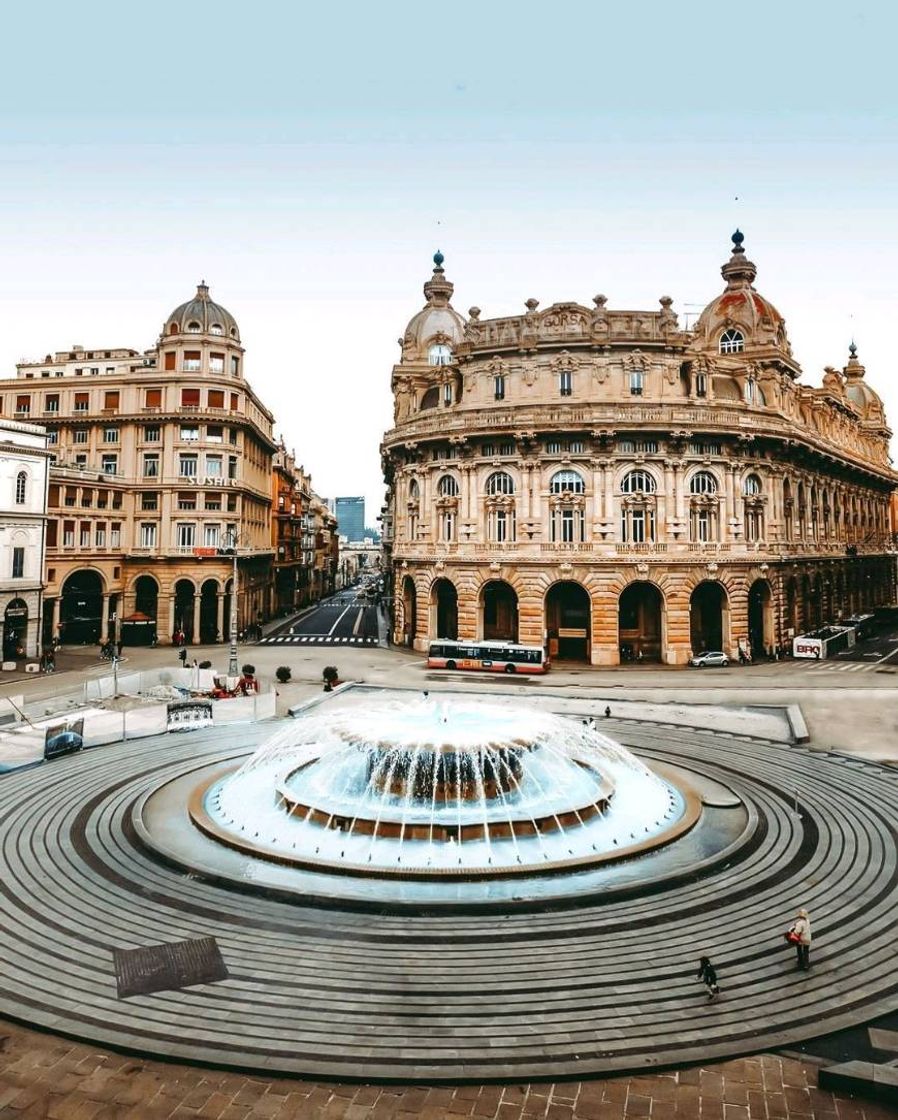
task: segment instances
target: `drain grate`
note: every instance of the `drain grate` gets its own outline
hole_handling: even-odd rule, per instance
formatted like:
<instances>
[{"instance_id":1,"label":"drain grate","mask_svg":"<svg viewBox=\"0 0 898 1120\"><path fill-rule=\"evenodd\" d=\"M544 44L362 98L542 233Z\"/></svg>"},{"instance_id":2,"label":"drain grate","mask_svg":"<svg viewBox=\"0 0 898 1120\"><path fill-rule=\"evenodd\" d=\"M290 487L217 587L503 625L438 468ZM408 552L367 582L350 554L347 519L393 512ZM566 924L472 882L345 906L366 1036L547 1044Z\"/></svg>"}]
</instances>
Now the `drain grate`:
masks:
<instances>
[{"instance_id":1,"label":"drain grate","mask_svg":"<svg viewBox=\"0 0 898 1120\"><path fill-rule=\"evenodd\" d=\"M209 937L129 949L112 949L119 999L123 998L224 980L228 978L228 972L215 938Z\"/></svg>"}]
</instances>

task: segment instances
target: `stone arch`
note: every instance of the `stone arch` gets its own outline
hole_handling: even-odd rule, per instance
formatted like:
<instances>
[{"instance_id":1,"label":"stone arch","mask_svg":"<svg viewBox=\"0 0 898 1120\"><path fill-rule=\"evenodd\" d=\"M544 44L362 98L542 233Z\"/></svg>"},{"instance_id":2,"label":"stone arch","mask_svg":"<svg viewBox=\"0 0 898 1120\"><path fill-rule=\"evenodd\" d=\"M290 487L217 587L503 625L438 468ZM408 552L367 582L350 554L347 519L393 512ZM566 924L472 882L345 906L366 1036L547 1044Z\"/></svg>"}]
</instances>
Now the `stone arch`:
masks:
<instances>
[{"instance_id":1,"label":"stone arch","mask_svg":"<svg viewBox=\"0 0 898 1120\"><path fill-rule=\"evenodd\" d=\"M160 590L158 580L152 575L148 573L141 573L132 580L131 589L134 599L134 607L135 611L146 615L151 618L156 619L158 615L158 601Z\"/></svg>"},{"instance_id":2,"label":"stone arch","mask_svg":"<svg viewBox=\"0 0 898 1120\"><path fill-rule=\"evenodd\" d=\"M200 595L199 640L204 643L213 643L220 639L218 619L218 607L220 586L218 580L214 578L207 578L201 584Z\"/></svg>"},{"instance_id":3,"label":"stone arch","mask_svg":"<svg viewBox=\"0 0 898 1120\"><path fill-rule=\"evenodd\" d=\"M621 590L618 600L618 645L621 662L642 661L661 662L666 642L666 601L662 589L652 581L640 579L629 583Z\"/></svg>"},{"instance_id":4,"label":"stone arch","mask_svg":"<svg viewBox=\"0 0 898 1120\"><path fill-rule=\"evenodd\" d=\"M757 578L751 584L748 590L748 636L751 656L756 659L760 654L769 650L775 645L775 618L773 594L769 581L765 578Z\"/></svg>"},{"instance_id":5,"label":"stone arch","mask_svg":"<svg viewBox=\"0 0 898 1120\"><path fill-rule=\"evenodd\" d=\"M105 585L102 573L93 568L80 568L70 572L62 584L60 599L60 621L62 641L68 644L91 644L99 641L103 630L103 600L105 592Z\"/></svg>"},{"instance_id":6,"label":"stone arch","mask_svg":"<svg viewBox=\"0 0 898 1120\"><path fill-rule=\"evenodd\" d=\"M519 626L518 595L511 583L501 579L490 579L481 585L478 597L478 637L483 640L491 640L517 642Z\"/></svg>"},{"instance_id":7,"label":"stone arch","mask_svg":"<svg viewBox=\"0 0 898 1120\"><path fill-rule=\"evenodd\" d=\"M29 620L29 609L26 601L20 597L14 597L7 602L4 611L2 622L2 655L4 661L13 661L24 656L27 648L27 635Z\"/></svg>"},{"instance_id":8,"label":"stone arch","mask_svg":"<svg viewBox=\"0 0 898 1120\"><path fill-rule=\"evenodd\" d=\"M184 577L179 579L175 582L173 590L174 598L174 629L183 633L188 643L194 642L194 614L196 595L196 587L192 579Z\"/></svg>"},{"instance_id":9,"label":"stone arch","mask_svg":"<svg viewBox=\"0 0 898 1120\"><path fill-rule=\"evenodd\" d=\"M589 661L591 652L592 622L592 606L590 593L587 588L575 580L566 579L554 582L546 591L544 603L546 630L548 641L548 652L550 659Z\"/></svg>"},{"instance_id":10,"label":"stone arch","mask_svg":"<svg viewBox=\"0 0 898 1120\"><path fill-rule=\"evenodd\" d=\"M793 631L793 636L799 631L799 595L797 578L793 576L786 581L784 592L784 611L786 628Z\"/></svg>"},{"instance_id":11,"label":"stone arch","mask_svg":"<svg viewBox=\"0 0 898 1120\"><path fill-rule=\"evenodd\" d=\"M690 637L693 653L698 654L703 652L720 650L726 652L730 649L730 609L728 591L721 581L706 579L697 583L690 594Z\"/></svg>"},{"instance_id":12,"label":"stone arch","mask_svg":"<svg viewBox=\"0 0 898 1120\"><path fill-rule=\"evenodd\" d=\"M430 598L429 637L453 640L458 640L458 591L454 583L449 578L441 577L434 580L431 585Z\"/></svg>"},{"instance_id":13,"label":"stone arch","mask_svg":"<svg viewBox=\"0 0 898 1120\"><path fill-rule=\"evenodd\" d=\"M410 647L414 645L417 623L417 591L414 579L408 574L403 577L401 602L402 608L402 616L401 620L402 632L402 644Z\"/></svg>"}]
</instances>

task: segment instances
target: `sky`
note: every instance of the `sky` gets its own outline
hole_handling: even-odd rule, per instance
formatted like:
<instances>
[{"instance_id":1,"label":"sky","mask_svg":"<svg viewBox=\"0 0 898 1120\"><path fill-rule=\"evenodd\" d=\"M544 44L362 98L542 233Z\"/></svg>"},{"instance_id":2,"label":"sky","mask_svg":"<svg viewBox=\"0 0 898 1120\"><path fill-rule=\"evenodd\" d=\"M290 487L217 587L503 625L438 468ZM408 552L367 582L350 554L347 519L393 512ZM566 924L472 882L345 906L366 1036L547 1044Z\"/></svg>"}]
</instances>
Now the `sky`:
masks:
<instances>
[{"instance_id":1,"label":"sky","mask_svg":"<svg viewBox=\"0 0 898 1120\"><path fill-rule=\"evenodd\" d=\"M123 5L87 0L82 4L17 5L5 14L0 54L0 376L14 376L16 361L71 347L152 347L169 312L203 279L240 324L248 377L322 496L365 494L370 526L384 498L377 446L392 421L390 374L406 324L422 305L433 252L441 248L459 312L477 304L485 317L522 312L526 298L586 303L602 291L610 308L657 308L663 294L689 322L723 288L719 272L737 225L758 271L756 286L782 312L805 382L819 385L824 365L843 366L852 337L893 422L898 424L892 321L896 305L898 83L893 78L898 9L885 4L645 4L419 3L253 3Z\"/></svg>"}]
</instances>

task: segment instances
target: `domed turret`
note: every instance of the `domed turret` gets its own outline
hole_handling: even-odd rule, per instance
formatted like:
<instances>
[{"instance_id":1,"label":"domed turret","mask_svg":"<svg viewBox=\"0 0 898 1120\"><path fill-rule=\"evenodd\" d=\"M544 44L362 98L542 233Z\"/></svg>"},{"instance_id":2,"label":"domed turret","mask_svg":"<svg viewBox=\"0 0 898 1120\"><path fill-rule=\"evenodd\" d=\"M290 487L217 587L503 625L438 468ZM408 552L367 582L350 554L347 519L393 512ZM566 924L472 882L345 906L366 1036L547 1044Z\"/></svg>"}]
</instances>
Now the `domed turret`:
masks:
<instances>
[{"instance_id":1,"label":"domed turret","mask_svg":"<svg viewBox=\"0 0 898 1120\"><path fill-rule=\"evenodd\" d=\"M168 317L163 331L164 335L197 334L209 334L227 337L239 343L240 337L236 321L230 312L212 300L209 295L209 288L203 280L197 287L196 295L190 300L175 308Z\"/></svg>"},{"instance_id":2,"label":"domed turret","mask_svg":"<svg viewBox=\"0 0 898 1120\"><path fill-rule=\"evenodd\" d=\"M791 358L791 348L787 339L784 319L772 304L757 292L753 286L757 271L755 264L746 258L743 246L744 236L738 228L732 236L733 246L732 257L720 268L727 288L704 309L695 325L694 332L697 346L704 351L713 350L723 355L774 348L783 356Z\"/></svg>"},{"instance_id":3,"label":"domed turret","mask_svg":"<svg viewBox=\"0 0 898 1120\"><path fill-rule=\"evenodd\" d=\"M445 277L443 253L437 251L433 256L434 266L432 278L425 283L423 289L427 302L424 308L411 319L402 338L402 361L428 361L434 365L448 364L455 347L464 337L465 319L451 307L450 300L454 291L454 285Z\"/></svg>"},{"instance_id":4,"label":"domed turret","mask_svg":"<svg viewBox=\"0 0 898 1120\"><path fill-rule=\"evenodd\" d=\"M879 396L865 381L866 370L857 357L857 345L852 341L849 348L849 359L843 370L845 381L845 395L848 400L858 411L862 419L877 424L884 424L884 411L882 402Z\"/></svg>"}]
</instances>

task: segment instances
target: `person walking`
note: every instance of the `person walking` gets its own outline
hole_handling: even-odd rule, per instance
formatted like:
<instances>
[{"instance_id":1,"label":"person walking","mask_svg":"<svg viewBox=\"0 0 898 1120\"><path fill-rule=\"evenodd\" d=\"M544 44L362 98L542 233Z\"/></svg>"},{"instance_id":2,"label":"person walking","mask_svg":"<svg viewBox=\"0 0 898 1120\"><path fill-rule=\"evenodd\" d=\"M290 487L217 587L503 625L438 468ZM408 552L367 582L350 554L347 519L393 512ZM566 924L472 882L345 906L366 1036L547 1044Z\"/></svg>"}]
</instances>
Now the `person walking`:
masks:
<instances>
[{"instance_id":1,"label":"person walking","mask_svg":"<svg viewBox=\"0 0 898 1120\"><path fill-rule=\"evenodd\" d=\"M699 964L699 968L697 978L705 984L708 992L708 997L709 1001L714 999L719 993L719 988L716 970L708 956L701 956Z\"/></svg>"},{"instance_id":2,"label":"person walking","mask_svg":"<svg viewBox=\"0 0 898 1120\"><path fill-rule=\"evenodd\" d=\"M605 718L610 718L611 716L611 710L610 705L605 708L604 712Z\"/></svg>"},{"instance_id":3,"label":"person walking","mask_svg":"<svg viewBox=\"0 0 898 1120\"><path fill-rule=\"evenodd\" d=\"M789 942L795 945L797 957L797 966L800 970L807 971L810 967L811 927L808 911L801 907L786 936Z\"/></svg>"}]
</instances>

